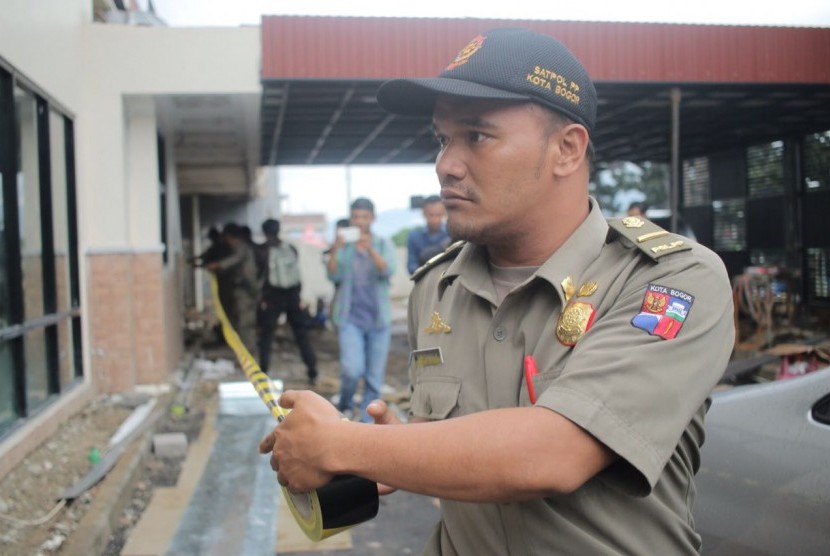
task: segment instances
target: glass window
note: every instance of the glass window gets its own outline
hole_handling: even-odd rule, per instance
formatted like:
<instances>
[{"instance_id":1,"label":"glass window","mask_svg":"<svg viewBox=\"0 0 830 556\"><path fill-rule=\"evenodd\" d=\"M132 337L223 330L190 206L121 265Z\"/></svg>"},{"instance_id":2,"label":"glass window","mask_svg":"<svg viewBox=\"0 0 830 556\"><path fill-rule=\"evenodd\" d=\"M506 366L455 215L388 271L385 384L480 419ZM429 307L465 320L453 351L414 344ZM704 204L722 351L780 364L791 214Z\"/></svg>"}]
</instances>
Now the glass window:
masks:
<instances>
[{"instance_id":1,"label":"glass window","mask_svg":"<svg viewBox=\"0 0 830 556\"><path fill-rule=\"evenodd\" d=\"M710 182L708 158L704 157L700 157L683 161L683 207L704 206L709 205L710 199Z\"/></svg>"},{"instance_id":2,"label":"glass window","mask_svg":"<svg viewBox=\"0 0 830 556\"><path fill-rule=\"evenodd\" d=\"M715 251L745 251L746 245L745 201L741 199L715 201L712 203L714 214L714 243Z\"/></svg>"},{"instance_id":3,"label":"glass window","mask_svg":"<svg viewBox=\"0 0 830 556\"><path fill-rule=\"evenodd\" d=\"M17 184L22 281L24 314L24 322L44 315L42 277L42 250L40 192L37 122L37 104L34 95L17 86L14 93L18 142L18 163Z\"/></svg>"},{"instance_id":4,"label":"glass window","mask_svg":"<svg viewBox=\"0 0 830 556\"><path fill-rule=\"evenodd\" d=\"M804 147L804 175L805 187L807 190L830 189L830 130L824 132L809 135L805 138Z\"/></svg>"},{"instance_id":5,"label":"glass window","mask_svg":"<svg viewBox=\"0 0 830 556\"><path fill-rule=\"evenodd\" d=\"M77 375L76 371L72 323L72 319L67 318L62 320L57 324L58 336L58 366L59 382L62 391L67 389L72 383Z\"/></svg>"},{"instance_id":6,"label":"glass window","mask_svg":"<svg viewBox=\"0 0 830 556\"><path fill-rule=\"evenodd\" d=\"M0 418L0 430L16 418L14 406L14 388L8 386L14 385L14 371L11 344L8 342L0 341L0 387Z\"/></svg>"},{"instance_id":7,"label":"glass window","mask_svg":"<svg viewBox=\"0 0 830 556\"><path fill-rule=\"evenodd\" d=\"M5 206L3 190L3 173L0 171L0 330L11 323L11 310L9 304L9 297L8 272L9 264L6 245L8 240L5 222Z\"/></svg>"},{"instance_id":8,"label":"glass window","mask_svg":"<svg viewBox=\"0 0 830 556\"><path fill-rule=\"evenodd\" d=\"M46 337L44 328L36 328L24 334L24 351L26 375L26 394L27 412L29 413L49 397L48 369Z\"/></svg>"},{"instance_id":9,"label":"glass window","mask_svg":"<svg viewBox=\"0 0 830 556\"><path fill-rule=\"evenodd\" d=\"M783 157L784 146L782 141L776 141L767 144L749 147L747 151L747 184L750 197L757 197L783 194L785 190L783 175L784 168Z\"/></svg>"},{"instance_id":10,"label":"glass window","mask_svg":"<svg viewBox=\"0 0 830 556\"><path fill-rule=\"evenodd\" d=\"M821 300L825 301L830 300L830 265L827 260L830 259L830 250L813 248L807 249L807 292L809 300Z\"/></svg>"},{"instance_id":11,"label":"glass window","mask_svg":"<svg viewBox=\"0 0 830 556\"><path fill-rule=\"evenodd\" d=\"M71 309L70 284L69 239L66 161L65 131L64 118L53 110L50 114L50 123L49 127L50 139L51 175L51 197L53 220L54 254L56 289L56 308L58 312Z\"/></svg>"}]
</instances>

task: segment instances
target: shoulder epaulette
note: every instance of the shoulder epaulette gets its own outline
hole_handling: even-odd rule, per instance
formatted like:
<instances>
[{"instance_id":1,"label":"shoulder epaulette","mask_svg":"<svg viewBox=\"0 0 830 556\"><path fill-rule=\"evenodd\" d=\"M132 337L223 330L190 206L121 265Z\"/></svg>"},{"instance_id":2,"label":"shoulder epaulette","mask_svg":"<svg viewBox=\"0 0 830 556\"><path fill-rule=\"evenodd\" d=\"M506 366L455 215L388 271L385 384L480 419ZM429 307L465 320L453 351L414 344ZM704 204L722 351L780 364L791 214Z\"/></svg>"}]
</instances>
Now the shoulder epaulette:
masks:
<instances>
[{"instance_id":1,"label":"shoulder epaulette","mask_svg":"<svg viewBox=\"0 0 830 556\"><path fill-rule=\"evenodd\" d=\"M632 216L630 217L608 219L608 225L620 235L629 241L642 252L654 261L665 255L691 249L692 247L688 239L669 232L645 218Z\"/></svg>"},{"instance_id":2,"label":"shoulder epaulette","mask_svg":"<svg viewBox=\"0 0 830 556\"><path fill-rule=\"evenodd\" d=\"M425 275L434 267L440 263L447 260L453 259L457 256L461 249L467 242L463 240L454 242L450 245L442 252L434 256L428 260L421 266L414 271L410 279L416 282Z\"/></svg>"}]
</instances>

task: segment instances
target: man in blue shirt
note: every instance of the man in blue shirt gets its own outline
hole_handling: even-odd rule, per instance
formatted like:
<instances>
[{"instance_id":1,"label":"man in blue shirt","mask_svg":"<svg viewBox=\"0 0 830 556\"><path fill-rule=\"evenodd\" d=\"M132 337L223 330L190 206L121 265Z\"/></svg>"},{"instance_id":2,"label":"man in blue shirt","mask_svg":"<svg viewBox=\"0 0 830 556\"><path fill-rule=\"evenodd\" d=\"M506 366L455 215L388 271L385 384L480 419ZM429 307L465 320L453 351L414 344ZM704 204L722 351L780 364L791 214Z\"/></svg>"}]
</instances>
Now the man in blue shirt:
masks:
<instances>
[{"instance_id":1,"label":"man in blue shirt","mask_svg":"<svg viewBox=\"0 0 830 556\"><path fill-rule=\"evenodd\" d=\"M446 230L444 221L446 214L441 198L435 194L425 199L422 209L426 222L426 226L414 230L409 234L407 242L408 254L407 268L410 274L432 257L445 250L452 241Z\"/></svg>"}]
</instances>

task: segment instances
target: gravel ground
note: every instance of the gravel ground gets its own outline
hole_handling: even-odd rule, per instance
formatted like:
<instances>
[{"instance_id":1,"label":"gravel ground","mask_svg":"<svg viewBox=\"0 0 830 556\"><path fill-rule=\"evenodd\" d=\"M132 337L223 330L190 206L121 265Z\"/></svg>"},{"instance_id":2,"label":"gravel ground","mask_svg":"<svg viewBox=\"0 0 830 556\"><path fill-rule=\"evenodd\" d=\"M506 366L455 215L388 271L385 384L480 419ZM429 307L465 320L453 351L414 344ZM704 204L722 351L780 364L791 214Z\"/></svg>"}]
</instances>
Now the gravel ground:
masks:
<instances>
[{"instance_id":1,"label":"gravel ground","mask_svg":"<svg viewBox=\"0 0 830 556\"><path fill-rule=\"evenodd\" d=\"M50 439L31 453L0 482L0 554L7 556L24 556L58 554L85 514L96 493L97 487L92 487L77 499L57 510L52 518L41 523L35 523L55 510L58 496L77 482L93 467L91 451L105 452L109 440L142 399L132 396L101 396L64 423ZM154 488L175 486L183 461L161 459L149 454L145 461L133 491L127 494L130 499L111 536L105 555L117 556L148 503ZM201 431L205 405L216 393L218 380L246 380L237 368L234 373L218 378L201 378L186 396L188 410L182 414L167 413L155 427L158 432L184 432L191 442ZM285 388L307 388L305 372L289 330L281 327L277 332L271 377L284 379ZM339 390L336 335L329 329L312 330L312 343L317 353L320 376L314 390L328 398ZM386 399L405 410L408 399L407 354L406 337L395 333L393 337L387 373ZM233 361L233 354L226 346L220 344L195 350L194 356L201 359Z\"/></svg>"},{"instance_id":2,"label":"gravel ground","mask_svg":"<svg viewBox=\"0 0 830 556\"><path fill-rule=\"evenodd\" d=\"M56 507L58 497L86 474L94 466L89 455L92 450L105 451L110 438L133 409L119 397L102 397L65 422L49 440L31 453L0 482L0 553L10 556L57 553L65 540L73 532L95 495L96 487L90 489L80 497L59 510L50 521L37 525L37 520L46 516Z\"/></svg>"}]
</instances>

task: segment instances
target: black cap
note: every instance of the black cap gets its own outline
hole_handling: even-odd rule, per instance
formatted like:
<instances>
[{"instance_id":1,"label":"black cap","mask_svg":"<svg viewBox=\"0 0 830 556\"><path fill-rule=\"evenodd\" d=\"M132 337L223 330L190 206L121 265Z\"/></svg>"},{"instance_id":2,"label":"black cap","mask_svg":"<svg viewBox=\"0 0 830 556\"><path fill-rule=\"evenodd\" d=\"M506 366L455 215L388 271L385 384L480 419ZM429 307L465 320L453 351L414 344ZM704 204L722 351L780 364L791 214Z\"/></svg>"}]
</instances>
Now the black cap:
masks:
<instances>
[{"instance_id":1,"label":"black cap","mask_svg":"<svg viewBox=\"0 0 830 556\"><path fill-rule=\"evenodd\" d=\"M534 101L559 112L581 124L592 134L596 118L597 101L595 88L584 66L563 44L549 36L521 28L497 28L476 36L436 78L395 79L382 84L377 95L378 103L389 112L404 115L431 115L437 95L442 94L472 98Z\"/></svg>"}]
</instances>

